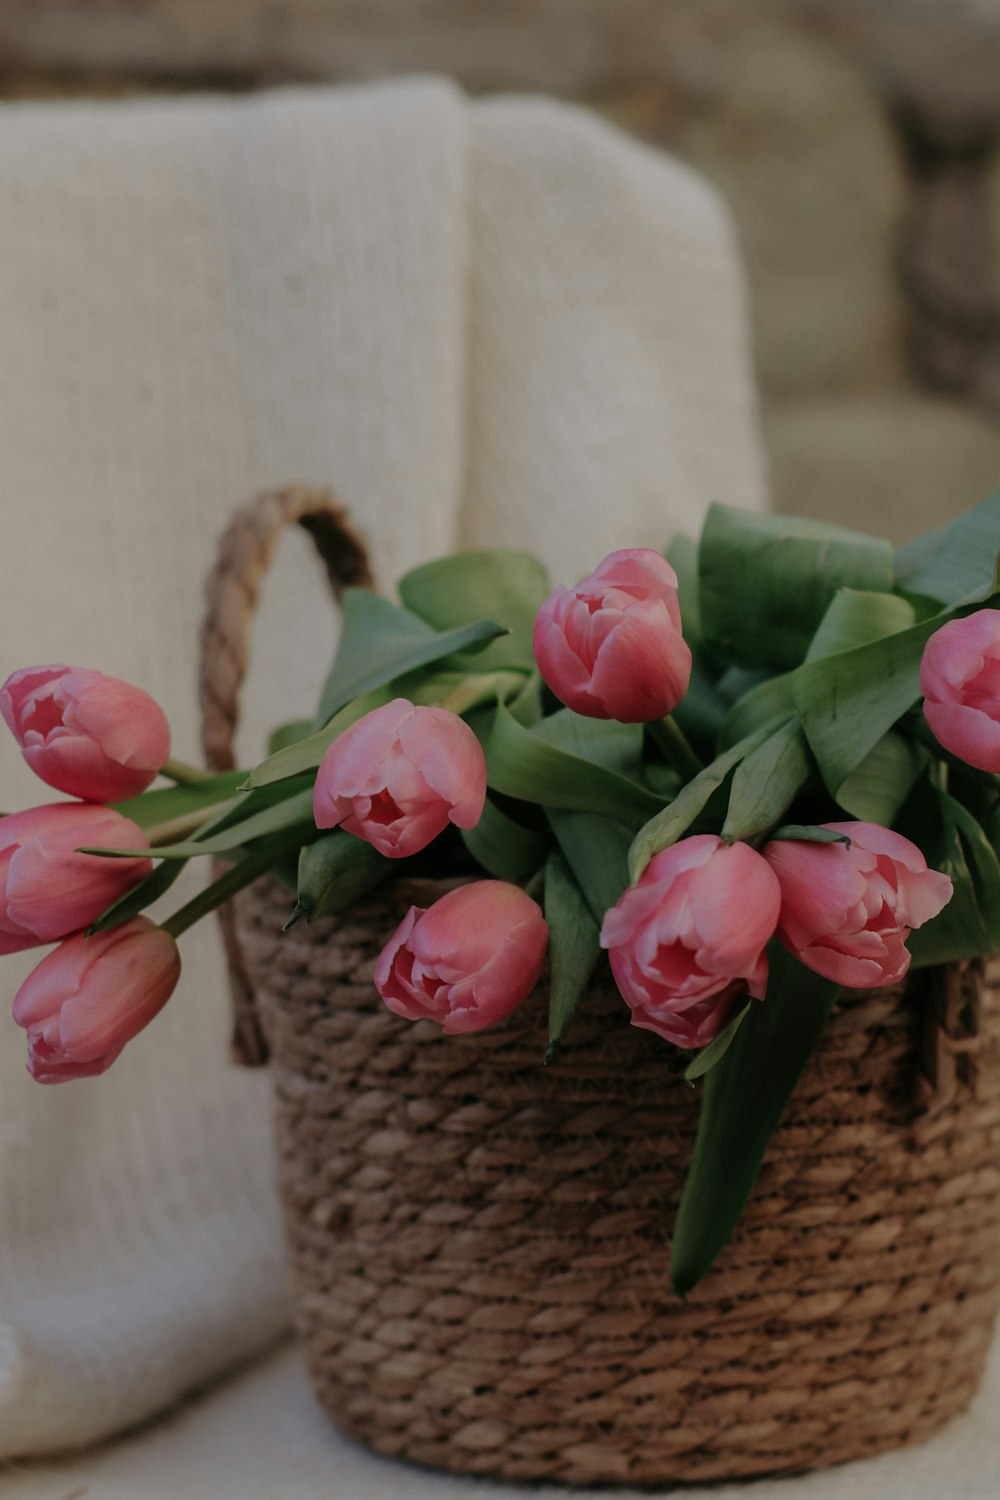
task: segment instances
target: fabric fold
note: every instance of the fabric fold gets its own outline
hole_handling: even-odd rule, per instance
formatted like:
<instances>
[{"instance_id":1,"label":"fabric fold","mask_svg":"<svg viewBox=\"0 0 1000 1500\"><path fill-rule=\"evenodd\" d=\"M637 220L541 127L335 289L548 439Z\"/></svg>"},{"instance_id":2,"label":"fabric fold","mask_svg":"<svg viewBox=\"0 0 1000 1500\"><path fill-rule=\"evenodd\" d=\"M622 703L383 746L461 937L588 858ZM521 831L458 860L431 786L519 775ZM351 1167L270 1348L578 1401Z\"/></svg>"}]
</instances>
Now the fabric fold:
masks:
<instances>
[{"instance_id":1,"label":"fabric fold","mask_svg":"<svg viewBox=\"0 0 1000 1500\"><path fill-rule=\"evenodd\" d=\"M565 582L585 573L612 546L662 544L673 529L696 529L709 499L761 504L763 484L747 358L740 272L726 213L694 174L570 107L529 99L468 104L447 81L417 80L350 90L291 90L239 99L5 105L0 116L0 332L0 447L4 460L4 586L0 594L0 674L49 660L93 667L145 686L167 710L178 756L197 759L195 678L202 581L230 510L258 491L291 481L332 485L366 538L379 582L458 545L536 548ZM23 1073L23 1035L3 1020L0 1036L0 1456L22 1456L90 1442L145 1418L280 1335L288 1316L265 1075L240 1073L227 1060L228 1002L219 938L209 923L182 939L184 971L176 997L103 1078L42 1090ZM329 662L336 620L305 536L285 541L260 603L238 752L244 764L261 756L267 727L310 711ZM0 735L4 806L29 806L47 797ZM3 961L0 982L7 1007L31 954Z\"/></svg>"}]
</instances>

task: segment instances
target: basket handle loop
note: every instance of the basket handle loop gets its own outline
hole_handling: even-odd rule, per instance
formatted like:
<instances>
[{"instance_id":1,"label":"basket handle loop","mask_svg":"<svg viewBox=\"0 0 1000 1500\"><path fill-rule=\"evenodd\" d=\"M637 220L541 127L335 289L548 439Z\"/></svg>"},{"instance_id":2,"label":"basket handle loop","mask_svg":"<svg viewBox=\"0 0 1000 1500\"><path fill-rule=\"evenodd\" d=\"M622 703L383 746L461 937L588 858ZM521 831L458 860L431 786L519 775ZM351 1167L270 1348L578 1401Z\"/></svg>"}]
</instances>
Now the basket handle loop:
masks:
<instances>
[{"instance_id":1,"label":"basket handle loop","mask_svg":"<svg viewBox=\"0 0 1000 1500\"><path fill-rule=\"evenodd\" d=\"M206 582L206 609L200 638L200 697L202 746L209 770L220 772L234 768L233 739L238 719L239 693L248 663L251 620L263 579L285 526L296 522L309 532L326 567L334 594L339 599L344 589L351 586L374 587L364 544L350 526L345 512L329 490L297 486L263 493L237 511L220 539L215 563Z\"/></svg>"},{"instance_id":2,"label":"basket handle loop","mask_svg":"<svg viewBox=\"0 0 1000 1500\"><path fill-rule=\"evenodd\" d=\"M203 752L209 769L219 773L235 766L233 743L239 715L239 695L248 664L251 622L262 582L285 526L296 522L308 531L326 567L333 593L339 599L345 587L374 587L364 543L351 526L345 512L328 489L294 485L262 494L238 509L219 541L216 559L206 583L206 611L201 628L199 687ZM230 973L234 1013L233 1051L237 1061L251 1067L267 1063L268 1049L254 1000L253 988L237 941L232 912L224 905L218 911Z\"/></svg>"}]
</instances>

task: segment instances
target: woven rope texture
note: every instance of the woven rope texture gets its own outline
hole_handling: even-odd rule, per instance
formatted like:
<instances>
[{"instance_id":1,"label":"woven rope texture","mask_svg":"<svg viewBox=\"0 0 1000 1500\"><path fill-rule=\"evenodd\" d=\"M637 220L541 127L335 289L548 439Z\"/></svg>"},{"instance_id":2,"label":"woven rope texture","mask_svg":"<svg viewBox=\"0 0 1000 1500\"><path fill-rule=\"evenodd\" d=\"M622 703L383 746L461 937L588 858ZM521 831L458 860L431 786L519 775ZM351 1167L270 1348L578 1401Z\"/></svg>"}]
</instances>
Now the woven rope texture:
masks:
<instances>
[{"instance_id":1,"label":"woven rope texture","mask_svg":"<svg viewBox=\"0 0 1000 1500\"><path fill-rule=\"evenodd\" d=\"M319 1399L340 1428L382 1452L465 1473L580 1483L696 1481L799 1469L855 1458L921 1439L969 1401L982 1373L1000 1290L1000 964L914 975L908 987L868 993L840 1006L775 1138L737 1237L685 1306L668 1285L669 1236L696 1125L696 1098L670 1075L665 1043L633 1027L608 975L592 990L560 1056L545 1069L546 1009L543 987L504 1026L481 1035L445 1038L433 1024L401 1021L381 1004L370 980L379 949L411 902L427 906L440 888L399 884L340 919L280 934L289 894L268 881L238 897L237 933L272 1047L283 1199L298 1291L298 1318ZM927 1036L933 1058L951 1057L946 1087L929 1110L917 1097Z\"/></svg>"}]
</instances>

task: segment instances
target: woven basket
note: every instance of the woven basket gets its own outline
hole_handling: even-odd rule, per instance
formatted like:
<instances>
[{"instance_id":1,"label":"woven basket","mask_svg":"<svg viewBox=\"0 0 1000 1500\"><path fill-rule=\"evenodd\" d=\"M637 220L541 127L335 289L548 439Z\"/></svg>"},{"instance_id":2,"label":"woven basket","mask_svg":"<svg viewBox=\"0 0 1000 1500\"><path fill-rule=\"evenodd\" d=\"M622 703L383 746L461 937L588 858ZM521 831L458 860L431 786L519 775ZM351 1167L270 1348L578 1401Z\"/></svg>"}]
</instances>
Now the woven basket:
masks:
<instances>
[{"instance_id":1,"label":"woven basket","mask_svg":"<svg viewBox=\"0 0 1000 1500\"><path fill-rule=\"evenodd\" d=\"M226 923L243 1060L273 1059L283 1201L298 1295L297 1319L319 1400L339 1428L381 1452L460 1472L519 1480L650 1483L715 1480L818 1467L921 1440L969 1401L981 1377L1000 1295L1000 962L916 973L905 986L852 996L838 1007L771 1146L735 1240L685 1304L670 1290L668 1237L696 1129L697 1098L671 1078L663 1042L633 1027L607 972L600 972L555 1063L543 1068L547 1021L544 985L502 1026L480 1035L444 1038L433 1024L401 1021L381 1004L370 980L377 953L410 904L428 905L445 885L397 881L341 918L281 934L290 894L268 879L237 897ZM233 523L211 582L205 672L206 743L214 766L226 765L256 580L283 521L306 517L338 580L365 576L363 552L321 494L290 490L250 506Z\"/></svg>"}]
</instances>

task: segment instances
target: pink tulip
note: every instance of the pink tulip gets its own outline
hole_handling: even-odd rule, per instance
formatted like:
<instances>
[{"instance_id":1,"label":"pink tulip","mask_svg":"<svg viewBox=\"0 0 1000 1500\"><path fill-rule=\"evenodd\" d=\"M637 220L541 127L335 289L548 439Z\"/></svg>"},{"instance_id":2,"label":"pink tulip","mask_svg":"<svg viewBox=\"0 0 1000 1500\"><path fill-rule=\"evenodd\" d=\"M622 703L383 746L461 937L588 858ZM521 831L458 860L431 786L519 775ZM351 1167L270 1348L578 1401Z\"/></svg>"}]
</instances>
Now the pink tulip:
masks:
<instances>
[{"instance_id":1,"label":"pink tulip","mask_svg":"<svg viewBox=\"0 0 1000 1500\"><path fill-rule=\"evenodd\" d=\"M20 745L26 762L42 780L61 791L88 801L114 801L134 796L146 789L169 757L170 737L167 721L158 704L143 690L95 671L59 666L25 668L11 675L0 689L0 712Z\"/></svg>"},{"instance_id":2,"label":"pink tulip","mask_svg":"<svg viewBox=\"0 0 1000 1500\"><path fill-rule=\"evenodd\" d=\"M153 871L152 861L143 858L117 859L76 853L83 846L130 848L147 847L146 835L131 821L106 807L89 804L67 803L41 806L0 818L0 955L51 942L91 923L113 902Z\"/></svg>"},{"instance_id":3,"label":"pink tulip","mask_svg":"<svg viewBox=\"0 0 1000 1500\"><path fill-rule=\"evenodd\" d=\"M453 889L427 909L412 907L378 958L374 978L379 993L390 1010L411 1020L430 1019L440 1023L445 1033L477 1032L505 1018L527 998L537 984L545 956L549 928L538 905L520 888L502 881L483 880Z\"/></svg>"},{"instance_id":4,"label":"pink tulip","mask_svg":"<svg viewBox=\"0 0 1000 1500\"><path fill-rule=\"evenodd\" d=\"M691 653L682 636L676 574L665 558L653 550L640 548L613 552L572 591L559 586L539 610L534 627L534 654L545 683L564 704L583 716L627 722L648 722L670 714L687 692L692 664Z\"/></svg>"},{"instance_id":5,"label":"pink tulip","mask_svg":"<svg viewBox=\"0 0 1000 1500\"><path fill-rule=\"evenodd\" d=\"M29 1071L38 1082L54 1083L103 1073L115 1060L125 1045L154 1018L172 993L180 973L180 959L174 938L141 915L118 927L89 937L79 932L66 939L31 972L14 997L13 1020L28 1031Z\"/></svg>"},{"instance_id":6,"label":"pink tulip","mask_svg":"<svg viewBox=\"0 0 1000 1500\"><path fill-rule=\"evenodd\" d=\"M640 878L605 916L600 941L609 952L610 963L618 987L632 1011L632 1025L652 1031L682 1048L697 1049L712 1041L729 1019L736 996L745 993L763 999L769 974L765 948L774 933L781 901L778 883L764 859L745 843L725 844L717 835L694 835L653 857Z\"/></svg>"},{"instance_id":7,"label":"pink tulip","mask_svg":"<svg viewBox=\"0 0 1000 1500\"><path fill-rule=\"evenodd\" d=\"M482 814L486 793L486 771L483 750L471 729L457 715L442 709L415 705L400 697L372 711L344 731L327 749L317 774L313 800L315 822L320 829L341 825L389 858L404 858L424 848L451 822L462 828L473 828Z\"/></svg>"},{"instance_id":8,"label":"pink tulip","mask_svg":"<svg viewBox=\"0 0 1000 1500\"><path fill-rule=\"evenodd\" d=\"M905 945L911 931L937 916L952 896L952 882L946 875L929 869L919 848L899 834L866 822L833 822L823 826L848 836L851 845L780 840L769 843L762 852L781 883L782 905L777 935L802 964L840 985L852 988L870 988L897 983L909 969L911 956Z\"/></svg>"},{"instance_id":9,"label":"pink tulip","mask_svg":"<svg viewBox=\"0 0 1000 1500\"><path fill-rule=\"evenodd\" d=\"M939 744L965 762L985 772L1000 773L1000 610L984 609L945 624L930 637L923 654L920 677L925 717Z\"/></svg>"}]
</instances>

